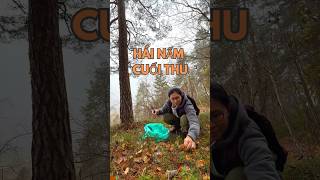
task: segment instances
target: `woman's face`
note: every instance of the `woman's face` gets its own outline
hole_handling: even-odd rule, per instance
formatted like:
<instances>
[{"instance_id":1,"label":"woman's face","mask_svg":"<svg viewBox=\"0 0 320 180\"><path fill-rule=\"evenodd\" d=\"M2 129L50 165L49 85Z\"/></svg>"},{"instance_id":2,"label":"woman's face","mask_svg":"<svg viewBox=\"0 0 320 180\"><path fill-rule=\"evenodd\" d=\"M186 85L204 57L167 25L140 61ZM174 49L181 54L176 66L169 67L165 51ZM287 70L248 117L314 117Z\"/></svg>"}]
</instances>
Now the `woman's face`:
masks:
<instances>
[{"instance_id":1,"label":"woman's face","mask_svg":"<svg viewBox=\"0 0 320 180\"><path fill-rule=\"evenodd\" d=\"M215 100L213 100L213 111L212 116L210 122L211 123L210 126L211 143L218 140L222 139L222 137L224 133L228 127L229 123L229 113L227 107L226 107L221 103Z\"/></svg>"},{"instance_id":2,"label":"woman's face","mask_svg":"<svg viewBox=\"0 0 320 180\"><path fill-rule=\"evenodd\" d=\"M171 102L173 107L177 107L178 106L181 104L182 99L181 95L176 92L173 92L170 96L169 98Z\"/></svg>"}]
</instances>

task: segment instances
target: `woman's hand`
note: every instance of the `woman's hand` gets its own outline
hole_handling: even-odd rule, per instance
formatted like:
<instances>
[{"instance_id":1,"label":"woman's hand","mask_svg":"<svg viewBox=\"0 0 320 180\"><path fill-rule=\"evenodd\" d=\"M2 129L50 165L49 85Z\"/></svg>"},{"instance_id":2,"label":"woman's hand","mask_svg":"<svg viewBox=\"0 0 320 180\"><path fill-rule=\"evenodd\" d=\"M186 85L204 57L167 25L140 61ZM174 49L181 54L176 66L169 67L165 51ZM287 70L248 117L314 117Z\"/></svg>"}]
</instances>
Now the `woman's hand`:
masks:
<instances>
[{"instance_id":1,"label":"woman's hand","mask_svg":"<svg viewBox=\"0 0 320 180\"><path fill-rule=\"evenodd\" d=\"M190 136L187 136L184 140L184 144L183 145L185 150L195 149L196 148L196 144L192 139Z\"/></svg>"}]
</instances>

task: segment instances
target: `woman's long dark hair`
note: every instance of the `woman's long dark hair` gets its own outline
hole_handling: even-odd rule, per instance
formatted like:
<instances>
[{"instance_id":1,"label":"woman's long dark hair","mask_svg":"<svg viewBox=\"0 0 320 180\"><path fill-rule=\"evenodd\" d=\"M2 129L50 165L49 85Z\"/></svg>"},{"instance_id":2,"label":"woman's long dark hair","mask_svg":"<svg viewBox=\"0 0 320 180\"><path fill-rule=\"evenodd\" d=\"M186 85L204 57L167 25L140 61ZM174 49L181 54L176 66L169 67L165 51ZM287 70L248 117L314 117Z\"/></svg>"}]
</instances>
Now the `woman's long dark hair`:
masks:
<instances>
[{"instance_id":1,"label":"woman's long dark hair","mask_svg":"<svg viewBox=\"0 0 320 180\"><path fill-rule=\"evenodd\" d=\"M183 97L183 92L180 88L176 87L171 88L168 92L168 97L171 97L169 96L175 92L179 94L179 95Z\"/></svg>"}]
</instances>

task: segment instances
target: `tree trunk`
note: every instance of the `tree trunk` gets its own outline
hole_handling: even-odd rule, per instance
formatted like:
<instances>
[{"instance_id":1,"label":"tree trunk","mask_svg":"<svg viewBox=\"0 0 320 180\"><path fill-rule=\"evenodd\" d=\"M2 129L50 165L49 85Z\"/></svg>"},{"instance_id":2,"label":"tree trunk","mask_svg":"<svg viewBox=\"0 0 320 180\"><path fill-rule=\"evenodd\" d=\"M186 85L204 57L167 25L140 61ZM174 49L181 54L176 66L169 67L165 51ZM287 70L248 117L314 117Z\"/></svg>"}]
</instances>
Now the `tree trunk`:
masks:
<instances>
[{"instance_id":1,"label":"tree trunk","mask_svg":"<svg viewBox=\"0 0 320 180\"><path fill-rule=\"evenodd\" d=\"M127 29L125 13L125 4L124 0L119 0L118 3L118 12L119 34L119 39L118 43L119 47L119 72L120 94L120 119L122 124L127 126L131 124L134 120L133 116L132 99L131 94L130 81L128 69L128 60L127 33Z\"/></svg>"},{"instance_id":2,"label":"tree trunk","mask_svg":"<svg viewBox=\"0 0 320 180\"><path fill-rule=\"evenodd\" d=\"M63 60L61 41L59 35L58 5L56 0L29 0L29 21L28 26L29 54L32 94L32 129L33 133L32 144L32 180L75 180L75 171L73 161L72 143L69 116L66 87L65 82Z\"/></svg>"}]
</instances>

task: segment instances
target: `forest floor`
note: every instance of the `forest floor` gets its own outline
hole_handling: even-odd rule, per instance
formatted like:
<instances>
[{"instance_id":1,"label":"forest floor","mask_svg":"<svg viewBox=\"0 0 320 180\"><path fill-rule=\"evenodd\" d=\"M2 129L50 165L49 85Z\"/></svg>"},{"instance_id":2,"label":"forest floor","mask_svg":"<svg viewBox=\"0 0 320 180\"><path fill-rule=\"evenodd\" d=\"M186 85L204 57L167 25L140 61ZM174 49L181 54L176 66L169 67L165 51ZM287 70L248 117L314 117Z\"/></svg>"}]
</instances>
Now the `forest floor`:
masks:
<instances>
[{"instance_id":1,"label":"forest floor","mask_svg":"<svg viewBox=\"0 0 320 180\"><path fill-rule=\"evenodd\" d=\"M136 179L142 180L155 179L167 179L167 171L177 170L177 173L173 179L188 179L192 180L205 179L209 179L209 166L210 162L209 151L209 113L200 113L201 129L201 134L197 144L196 150L185 152L179 148L183 141L183 137L176 135L170 135L169 141L156 143L153 139L141 140L144 133L144 125L153 122L164 122L159 119L149 119L142 121L136 122L129 128L124 128L119 126L111 128L111 175L117 176L119 180ZM290 138L285 134L286 129L281 127L276 127L276 132L281 143L289 153L284 172L282 174L284 180L320 180L320 145L305 137L306 132L296 129L296 133L297 137L302 137L297 139L298 145L304 156L301 158L298 149Z\"/></svg>"},{"instance_id":2,"label":"forest floor","mask_svg":"<svg viewBox=\"0 0 320 180\"><path fill-rule=\"evenodd\" d=\"M298 143L299 149L291 139L287 137L284 138L281 138L280 142L285 148L288 152L288 157L287 162L285 166L284 172L282 174L284 180L320 180L320 145L313 142L308 142L308 140L298 140L299 144ZM303 156L300 155L303 154Z\"/></svg>"},{"instance_id":3,"label":"forest floor","mask_svg":"<svg viewBox=\"0 0 320 180\"><path fill-rule=\"evenodd\" d=\"M280 122L274 122L273 127L279 140L281 145L288 151L288 157L286 165L284 170L282 174L284 180L320 180L320 143L319 145L320 138L310 134L310 130L304 126L305 120L300 117L295 118L290 120L292 131L296 138L296 143L294 143L292 138L289 135L288 130L284 123Z\"/></svg>"},{"instance_id":4,"label":"forest floor","mask_svg":"<svg viewBox=\"0 0 320 180\"><path fill-rule=\"evenodd\" d=\"M159 119L150 119L134 123L132 127L128 128L124 128L119 126L111 129L111 175L117 176L119 180L126 179L138 179L142 180L153 179L168 179L168 174L176 174L172 179L188 179L192 180L205 179L209 179L209 167L210 163L209 150L209 113L200 113L201 133L197 143L197 149L190 151L185 151L179 147L183 142L183 136L175 135L170 134L169 140L165 142L156 142L152 139L141 140L144 133L144 124L152 122L164 122Z\"/></svg>"}]
</instances>

